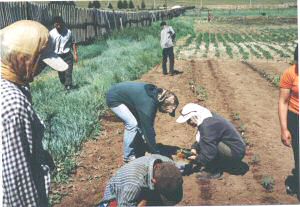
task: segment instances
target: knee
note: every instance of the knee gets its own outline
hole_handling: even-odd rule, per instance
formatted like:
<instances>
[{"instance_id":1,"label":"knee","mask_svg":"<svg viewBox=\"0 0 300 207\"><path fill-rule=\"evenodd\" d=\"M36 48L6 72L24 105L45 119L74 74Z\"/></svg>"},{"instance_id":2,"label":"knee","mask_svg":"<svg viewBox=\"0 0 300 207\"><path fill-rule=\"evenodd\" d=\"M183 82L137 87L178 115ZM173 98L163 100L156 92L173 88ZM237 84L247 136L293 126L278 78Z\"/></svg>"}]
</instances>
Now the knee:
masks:
<instances>
[{"instance_id":1,"label":"knee","mask_svg":"<svg viewBox=\"0 0 300 207\"><path fill-rule=\"evenodd\" d=\"M136 131L138 128L138 124L136 120L132 120L130 121L125 124L125 128L130 131Z\"/></svg>"}]
</instances>

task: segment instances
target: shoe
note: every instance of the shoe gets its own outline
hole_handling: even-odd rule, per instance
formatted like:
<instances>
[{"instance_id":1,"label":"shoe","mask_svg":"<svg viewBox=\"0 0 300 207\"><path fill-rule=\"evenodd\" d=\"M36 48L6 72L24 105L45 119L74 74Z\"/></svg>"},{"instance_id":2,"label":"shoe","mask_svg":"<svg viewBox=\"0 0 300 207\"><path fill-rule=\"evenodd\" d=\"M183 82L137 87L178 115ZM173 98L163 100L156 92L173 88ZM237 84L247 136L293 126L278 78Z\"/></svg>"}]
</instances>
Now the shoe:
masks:
<instances>
[{"instance_id":1,"label":"shoe","mask_svg":"<svg viewBox=\"0 0 300 207\"><path fill-rule=\"evenodd\" d=\"M163 73L163 75L167 75L169 73Z\"/></svg>"},{"instance_id":2,"label":"shoe","mask_svg":"<svg viewBox=\"0 0 300 207\"><path fill-rule=\"evenodd\" d=\"M131 155L127 158L125 158L123 159L124 163L128 163L136 159L136 156L135 155Z\"/></svg>"},{"instance_id":3,"label":"shoe","mask_svg":"<svg viewBox=\"0 0 300 207\"><path fill-rule=\"evenodd\" d=\"M200 171L202 172L199 172L196 176L197 179L202 180L220 179L224 178L223 177L223 172L217 172L213 173L205 171Z\"/></svg>"}]
</instances>

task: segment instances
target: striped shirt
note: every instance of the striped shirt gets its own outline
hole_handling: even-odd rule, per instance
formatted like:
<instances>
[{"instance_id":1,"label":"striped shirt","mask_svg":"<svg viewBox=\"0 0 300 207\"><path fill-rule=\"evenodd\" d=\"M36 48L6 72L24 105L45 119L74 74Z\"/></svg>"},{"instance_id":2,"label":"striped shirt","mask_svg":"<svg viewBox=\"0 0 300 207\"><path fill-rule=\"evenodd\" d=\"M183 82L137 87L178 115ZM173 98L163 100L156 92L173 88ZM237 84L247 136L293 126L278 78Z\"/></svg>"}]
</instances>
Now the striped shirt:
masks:
<instances>
[{"instance_id":1,"label":"striped shirt","mask_svg":"<svg viewBox=\"0 0 300 207\"><path fill-rule=\"evenodd\" d=\"M17 207L30 207L39 206L37 207L47 206L47 193L50 182L49 169L47 165L44 165L43 160L44 151L42 145L42 139L44 130L44 126L33 109L31 103L31 96L28 87L22 86L18 86L1 78L1 126L2 148L2 163L3 189L3 201L2 206Z\"/></svg>"},{"instance_id":2,"label":"striped shirt","mask_svg":"<svg viewBox=\"0 0 300 207\"><path fill-rule=\"evenodd\" d=\"M151 180L153 177L153 171L154 163L159 160L166 162L173 162L172 160L166 157L157 154L153 154L153 155L141 157L127 164L120 168L117 172L110 180L106 188L104 193L104 197L100 203L106 203L115 199L119 206L137 206L140 196L144 190L154 190L154 186Z\"/></svg>"}]
</instances>

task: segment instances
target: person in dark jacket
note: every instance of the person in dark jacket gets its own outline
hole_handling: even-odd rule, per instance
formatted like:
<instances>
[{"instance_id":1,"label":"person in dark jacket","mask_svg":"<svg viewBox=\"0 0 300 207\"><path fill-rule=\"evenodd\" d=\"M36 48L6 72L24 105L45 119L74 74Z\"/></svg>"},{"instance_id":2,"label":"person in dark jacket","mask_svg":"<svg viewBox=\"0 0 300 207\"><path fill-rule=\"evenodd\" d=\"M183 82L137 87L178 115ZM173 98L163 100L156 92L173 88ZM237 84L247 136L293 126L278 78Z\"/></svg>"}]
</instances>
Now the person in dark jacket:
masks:
<instances>
[{"instance_id":1,"label":"person in dark jacket","mask_svg":"<svg viewBox=\"0 0 300 207\"><path fill-rule=\"evenodd\" d=\"M157 110L163 113L168 113L174 117L175 115L175 111L179 103L176 95L168 90L156 87L155 85L138 82L123 82L114 85L110 88L107 94L106 99L107 104L111 109L125 124L124 141L124 162L129 162L144 154L143 149L141 153L139 149L143 148L143 143L146 142L147 150L148 151L153 154L159 154L159 150L157 149L155 136L156 136L154 128L154 122Z\"/></svg>"},{"instance_id":2,"label":"person in dark jacket","mask_svg":"<svg viewBox=\"0 0 300 207\"><path fill-rule=\"evenodd\" d=\"M193 160L194 163L204 168L198 175L198 179L217 179L221 177L223 172L223 168L229 167L225 165L233 165L241 161L245 154L246 145L232 123L217 114L211 112L206 108L194 103L190 103L184 106L179 117L175 122L182 123L186 122L190 125L198 128L196 137L196 141L191 148L192 155L187 159Z\"/></svg>"}]
</instances>

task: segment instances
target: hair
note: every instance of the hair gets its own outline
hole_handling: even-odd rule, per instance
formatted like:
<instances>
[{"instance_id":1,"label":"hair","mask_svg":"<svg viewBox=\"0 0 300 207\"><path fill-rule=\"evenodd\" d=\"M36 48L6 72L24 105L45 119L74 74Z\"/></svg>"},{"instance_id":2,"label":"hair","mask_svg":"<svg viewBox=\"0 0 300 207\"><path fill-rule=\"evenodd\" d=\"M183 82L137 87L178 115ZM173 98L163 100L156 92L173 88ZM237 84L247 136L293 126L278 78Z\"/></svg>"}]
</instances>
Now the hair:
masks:
<instances>
[{"instance_id":1,"label":"hair","mask_svg":"<svg viewBox=\"0 0 300 207\"><path fill-rule=\"evenodd\" d=\"M53 23L60 23L60 24L64 23L63 18L60 16L54 16L53 19Z\"/></svg>"},{"instance_id":2,"label":"hair","mask_svg":"<svg viewBox=\"0 0 300 207\"><path fill-rule=\"evenodd\" d=\"M167 25L165 21L162 21L160 25L161 26Z\"/></svg>"},{"instance_id":3,"label":"hair","mask_svg":"<svg viewBox=\"0 0 300 207\"><path fill-rule=\"evenodd\" d=\"M159 106L159 110L163 112L164 111L166 111L166 108L171 105L173 105L177 107L179 105L179 101L176 95L172 92L171 91L160 88L158 90L159 93L158 98Z\"/></svg>"},{"instance_id":4,"label":"hair","mask_svg":"<svg viewBox=\"0 0 300 207\"><path fill-rule=\"evenodd\" d=\"M298 62L298 43L297 45L294 52L294 61L297 62Z\"/></svg>"},{"instance_id":5,"label":"hair","mask_svg":"<svg viewBox=\"0 0 300 207\"><path fill-rule=\"evenodd\" d=\"M177 167L172 163L168 162L158 162L160 163L156 163L154 169L153 174L153 178L156 179L155 188L158 192L163 192L165 193L172 192L181 186L182 186L183 182L181 173Z\"/></svg>"}]
</instances>

